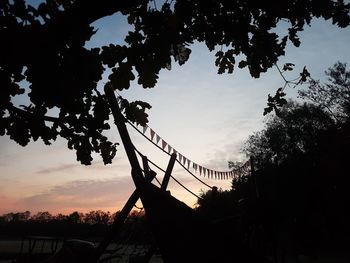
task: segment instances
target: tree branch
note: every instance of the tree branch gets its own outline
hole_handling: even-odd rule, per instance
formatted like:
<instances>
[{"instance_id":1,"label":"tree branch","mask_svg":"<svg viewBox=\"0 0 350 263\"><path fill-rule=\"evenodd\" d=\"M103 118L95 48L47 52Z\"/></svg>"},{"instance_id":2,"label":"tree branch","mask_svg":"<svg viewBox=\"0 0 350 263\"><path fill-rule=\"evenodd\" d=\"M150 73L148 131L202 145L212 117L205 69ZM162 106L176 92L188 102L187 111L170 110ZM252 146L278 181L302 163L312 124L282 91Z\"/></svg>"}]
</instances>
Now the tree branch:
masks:
<instances>
[{"instance_id":1,"label":"tree branch","mask_svg":"<svg viewBox=\"0 0 350 263\"><path fill-rule=\"evenodd\" d=\"M53 26L54 27L64 25L68 29L76 25L86 24L88 25L103 17L111 15L118 12L122 12L140 4L143 0L118 0L120 1L112 0L77 0L70 8L62 12L49 23L48 24L49 27Z\"/></svg>"},{"instance_id":2,"label":"tree branch","mask_svg":"<svg viewBox=\"0 0 350 263\"><path fill-rule=\"evenodd\" d=\"M56 122L62 123L63 121L64 120L56 117L55 117L43 115L36 115L33 113L26 110L21 109L16 107L12 105L9 108L9 110L11 110L18 114L26 117L27 118L41 118L42 120L55 123Z\"/></svg>"}]
</instances>

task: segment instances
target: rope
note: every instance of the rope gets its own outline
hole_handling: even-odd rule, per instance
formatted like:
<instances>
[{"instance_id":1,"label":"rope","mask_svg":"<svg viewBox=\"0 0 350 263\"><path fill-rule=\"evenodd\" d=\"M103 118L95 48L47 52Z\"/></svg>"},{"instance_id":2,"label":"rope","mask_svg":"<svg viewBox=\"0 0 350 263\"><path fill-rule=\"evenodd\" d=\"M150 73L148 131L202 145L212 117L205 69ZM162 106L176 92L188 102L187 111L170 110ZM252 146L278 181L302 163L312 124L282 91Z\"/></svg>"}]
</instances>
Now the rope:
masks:
<instances>
[{"instance_id":1,"label":"rope","mask_svg":"<svg viewBox=\"0 0 350 263\"><path fill-rule=\"evenodd\" d=\"M150 142L155 146L166 154L170 156L171 154L169 153L157 144L153 142L154 141L150 139L142 132L131 122L124 116L125 122L129 124L131 126L139 133ZM200 182L205 185L209 188L212 189L212 186L209 185L204 182L196 176L188 169L177 159L175 160L189 173L196 179ZM118 97L117 98L119 104L120 102L123 98L119 92L115 91L117 93ZM228 173L233 171L226 171L228 172L222 172L224 173ZM216 172L221 173L220 171L216 171ZM204 166L203 168L205 168ZM209 168L208 170L210 170Z\"/></svg>"},{"instance_id":2,"label":"rope","mask_svg":"<svg viewBox=\"0 0 350 263\"><path fill-rule=\"evenodd\" d=\"M172 176L170 175L171 178L177 183L190 193L199 199L203 200L201 199L204 199L200 197L194 193L186 187L176 179Z\"/></svg>"},{"instance_id":3,"label":"rope","mask_svg":"<svg viewBox=\"0 0 350 263\"><path fill-rule=\"evenodd\" d=\"M125 119L127 123L131 126L139 133L150 142L155 146L166 154L170 156L170 154L166 151L160 147L160 146L155 143L141 132L136 126L129 121L130 120Z\"/></svg>"},{"instance_id":4,"label":"rope","mask_svg":"<svg viewBox=\"0 0 350 263\"><path fill-rule=\"evenodd\" d=\"M169 176L177 183L181 186L187 191L193 195L197 198L200 199L204 199L202 198L201 197L197 195L185 186L174 177L171 175ZM166 173L166 171L156 164L150 160L148 158L148 162L150 163L161 171L165 173ZM139 150L134 147L135 150L141 157L144 156ZM162 184L157 180L159 182L160 186ZM182 165L181 162L180 164ZM187 170L186 167L185 169Z\"/></svg>"},{"instance_id":5,"label":"rope","mask_svg":"<svg viewBox=\"0 0 350 263\"><path fill-rule=\"evenodd\" d=\"M144 133L145 132L142 132L131 122L124 116L125 122L129 124L131 126L139 133L150 142L155 146L166 154L170 156L171 154L169 153L157 144L153 142L153 140L148 138ZM196 179L200 182L205 185L209 188L212 189L212 186L209 185L202 181L185 167L181 162L180 160L176 159L177 162L189 173ZM233 171L215 171L202 166L202 168L207 170L209 175L210 172L216 172L220 174L224 173L231 174L230 178L232 178L233 175L232 174ZM119 92L115 91L117 94L118 95L117 100L120 105L123 98ZM188 161L194 163L192 164L196 164L194 162L186 158ZM146 125L145 127L147 127L151 129L150 127ZM158 133L157 136L159 136ZM183 156L184 158L186 157L184 156ZM122 107L121 105L119 106ZM175 148L174 151L175 153Z\"/></svg>"},{"instance_id":6,"label":"rope","mask_svg":"<svg viewBox=\"0 0 350 263\"><path fill-rule=\"evenodd\" d=\"M171 175L169 176L177 183L181 186L187 191L199 199L204 199L200 197L194 193L181 183L174 177ZM151 164L165 173L165 170L161 168L153 162L150 159L149 161Z\"/></svg>"},{"instance_id":7,"label":"rope","mask_svg":"<svg viewBox=\"0 0 350 263\"><path fill-rule=\"evenodd\" d=\"M135 203L134 207L140 210L143 210L143 207L138 207Z\"/></svg>"},{"instance_id":8,"label":"rope","mask_svg":"<svg viewBox=\"0 0 350 263\"><path fill-rule=\"evenodd\" d=\"M184 169L196 179L203 184L209 188L212 189L213 187L209 185L196 176L189 170L178 160L176 158L177 163L181 165L183 168Z\"/></svg>"},{"instance_id":9,"label":"rope","mask_svg":"<svg viewBox=\"0 0 350 263\"><path fill-rule=\"evenodd\" d=\"M169 156L171 156L171 154L170 154L159 146L146 136L139 130L128 120L126 120L128 124L132 127L145 138L155 146ZM212 186L209 185L196 176L183 165L180 161L176 159L176 162L180 164L187 172L197 180L209 188L212 189ZM137 153L141 154L140 152ZM137 152L136 148L135 149ZM158 166L157 168L159 168Z\"/></svg>"},{"instance_id":10,"label":"rope","mask_svg":"<svg viewBox=\"0 0 350 263\"><path fill-rule=\"evenodd\" d=\"M133 145L135 151L139 154L141 158L145 156ZM157 182L159 185L160 187L161 185L161 183L156 176L154 178ZM165 173L165 171L161 168L159 166L153 165L160 170ZM147 159L148 161L149 162L153 164L153 162L151 162L151 161ZM144 172L145 172L142 168L140 169Z\"/></svg>"},{"instance_id":11,"label":"rope","mask_svg":"<svg viewBox=\"0 0 350 263\"><path fill-rule=\"evenodd\" d=\"M154 166L164 173L166 172L164 169L157 165L153 162L151 160L147 159L148 161L149 162ZM144 155L135 147L134 146L135 151L141 156L139 157L144 157Z\"/></svg>"},{"instance_id":12,"label":"rope","mask_svg":"<svg viewBox=\"0 0 350 263\"><path fill-rule=\"evenodd\" d=\"M156 175L154 178L160 186L161 186L161 185L160 181L156 178ZM144 169L141 168L141 171L145 173ZM136 148L135 149L136 151ZM140 154L140 153L139 152L139 154Z\"/></svg>"}]
</instances>

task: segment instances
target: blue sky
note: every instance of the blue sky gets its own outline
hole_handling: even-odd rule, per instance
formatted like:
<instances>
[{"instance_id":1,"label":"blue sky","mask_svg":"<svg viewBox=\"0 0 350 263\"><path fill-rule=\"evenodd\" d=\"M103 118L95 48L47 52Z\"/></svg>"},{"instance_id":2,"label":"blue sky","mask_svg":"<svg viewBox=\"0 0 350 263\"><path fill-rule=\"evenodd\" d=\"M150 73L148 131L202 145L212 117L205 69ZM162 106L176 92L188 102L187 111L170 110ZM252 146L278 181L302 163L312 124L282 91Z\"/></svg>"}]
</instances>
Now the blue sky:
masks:
<instances>
[{"instance_id":1,"label":"blue sky","mask_svg":"<svg viewBox=\"0 0 350 263\"><path fill-rule=\"evenodd\" d=\"M218 75L214 63L214 54L209 52L202 44L197 43L192 46L192 53L189 61L181 67L173 64L171 71L165 70L161 72L157 86L153 89L144 90L134 82L129 90L122 91L121 95L130 100L145 100L153 106L149 113L149 126L176 149L194 162L212 169L227 170L227 161L243 161L247 158L240 151L243 143L249 135L263 127L263 110L266 105L267 95L275 93L276 89L283 85L283 80L274 67L257 79L251 78L246 69L238 69L232 74ZM33 212L44 211L69 213L76 210L84 212L99 209L115 212L122 206L134 188L130 175L130 169L122 145L118 149L117 156L112 165L105 166L97 155L92 166L83 166L76 162L75 153L67 149L65 141L59 139L49 148L41 142L32 143L24 148L17 145L5 136L0 138L0 213L29 210ZM350 40L350 29L338 29L327 21L317 20L301 34L301 47L288 46L286 54L279 63L291 62L295 64L295 70L289 77L297 76L305 65L314 78L323 78L326 69L337 61L350 62L350 53L348 47ZM122 18L115 15L94 23L99 30L88 46L98 46L108 43L120 43L129 27ZM134 131L130 129L130 133L135 144L145 155L165 168L169 157L162 153ZM197 194L205 188L176 165L173 175ZM169 187L173 195L184 201L191 206L195 204L196 199L171 181ZM206 183L226 189L230 188L231 181L219 181L202 178ZM114 126L108 134L113 141L121 142ZM295 90L287 90L289 97L295 97ZM158 173L161 180L163 174Z\"/></svg>"}]
</instances>

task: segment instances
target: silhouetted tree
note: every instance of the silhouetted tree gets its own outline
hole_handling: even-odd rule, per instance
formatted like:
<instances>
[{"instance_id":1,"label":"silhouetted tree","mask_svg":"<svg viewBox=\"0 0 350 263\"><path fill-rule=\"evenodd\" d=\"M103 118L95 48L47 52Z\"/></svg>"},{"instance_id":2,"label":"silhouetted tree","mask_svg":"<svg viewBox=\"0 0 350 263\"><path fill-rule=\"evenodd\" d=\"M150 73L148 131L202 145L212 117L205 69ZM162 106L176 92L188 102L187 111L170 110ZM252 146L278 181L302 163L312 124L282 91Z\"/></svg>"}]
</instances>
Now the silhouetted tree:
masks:
<instances>
[{"instance_id":1,"label":"silhouetted tree","mask_svg":"<svg viewBox=\"0 0 350 263\"><path fill-rule=\"evenodd\" d=\"M245 145L244 150L248 156L256 156L257 165L262 164L281 163L289 158L300 154L311 153L318 149L327 141L324 137L327 131L328 135L332 130L340 132L340 127L345 125L349 122L350 88L350 72L346 70L346 64L338 62L326 71L325 73L328 78L327 82L323 84L318 80L310 79L307 89L300 90L298 91L301 98L308 102L298 103L294 101L290 101L281 108L278 115L270 116L266 122L265 129L250 136Z\"/></svg>"},{"instance_id":2,"label":"silhouetted tree","mask_svg":"<svg viewBox=\"0 0 350 263\"><path fill-rule=\"evenodd\" d=\"M215 186L213 189L206 192L201 192L200 197L197 201L197 206L196 208L197 212L203 215L212 220L223 219L230 216L234 215L235 211L234 210L234 201L232 195L230 191L224 191L221 189L217 189Z\"/></svg>"},{"instance_id":3,"label":"silhouetted tree","mask_svg":"<svg viewBox=\"0 0 350 263\"><path fill-rule=\"evenodd\" d=\"M259 166L269 164L278 164L298 155L314 151L319 145L319 139L321 132L326 130L335 125L333 119L321 107L305 103L301 104L293 101L290 101L280 109L279 114L271 117L266 121L266 128L250 136L245 145L244 150L248 156L255 156L255 165Z\"/></svg>"},{"instance_id":4,"label":"silhouetted tree","mask_svg":"<svg viewBox=\"0 0 350 263\"><path fill-rule=\"evenodd\" d=\"M163 69L170 69L173 59L181 65L188 60L191 52L189 45L195 41L204 42L210 51L216 51L215 64L218 68L218 73L233 72L238 58L238 68L247 67L251 75L256 78L273 66L284 53L288 39L296 46L300 45L298 33L315 18L332 19L332 23L340 27L349 26L349 4L342 1L304 1L290 0L277 4L272 1L214 1L188 0L164 1L157 6L155 1L128 0L130 1L96 0L47 0L36 8L27 4L22 0L5 0L0 2L0 35L2 42L0 53L0 134L8 136L22 146L41 138L45 144L51 144L59 136L67 140L68 148L76 151L78 161L84 164L90 164L92 160L91 153L96 151L102 156L104 163L111 163L116 153L116 143L112 143L103 133L108 128L109 111L105 97L97 90L97 85L105 72L109 75L106 85L118 90L128 89L134 80L144 88L150 88L156 85L159 73ZM94 21L115 13L121 13L132 27L125 37L123 45L113 43L97 48L87 48L86 44L96 31L91 25ZM124 100L122 104L125 114L131 121L144 124L148 121L145 110L151 108L149 104L139 101L129 103ZM271 31L283 20L289 27L279 35ZM28 102L26 105L19 105L15 98L22 93Z\"/></svg>"},{"instance_id":5,"label":"silhouetted tree","mask_svg":"<svg viewBox=\"0 0 350 263\"><path fill-rule=\"evenodd\" d=\"M320 80L311 79L307 90L299 90L300 97L304 99L309 101L315 105L323 109L339 124L350 121L350 71L347 70L347 63L337 62L325 72L327 79L327 83L321 83Z\"/></svg>"},{"instance_id":6,"label":"silhouetted tree","mask_svg":"<svg viewBox=\"0 0 350 263\"><path fill-rule=\"evenodd\" d=\"M16 237L22 237L26 235L44 235L68 238L101 238L107 233L110 224L113 220L109 212L99 211L91 211L85 214L77 211L71 213L67 215L60 214L52 215L48 212L39 212L30 217L30 211L23 212L7 213L0 216L0 233L5 236ZM133 220L127 220L127 224L140 229L145 227L146 223L144 221L144 213L137 213L134 211L130 216ZM129 233L125 233L126 237ZM146 227L145 232L148 228Z\"/></svg>"},{"instance_id":7,"label":"silhouetted tree","mask_svg":"<svg viewBox=\"0 0 350 263\"><path fill-rule=\"evenodd\" d=\"M84 222L90 224L102 224L106 225L109 223L110 219L110 212L106 212L99 210L95 211L90 211L90 212L85 214L84 218Z\"/></svg>"},{"instance_id":8,"label":"silhouetted tree","mask_svg":"<svg viewBox=\"0 0 350 263\"><path fill-rule=\"evenodd\" d=\"M244 175L233 179L231 195L232 204L231 209L239 219L237 224L231 226L231 231L256 248L261 249L260 241L264 240L263 246L274 244L281 254L281 263L288 250L308 255L319 255L324 251L331 253L345 244L350 235L350 226L347 222L350 218L350 196L346 186L349 185L347 159L350 154L350 132L347 108L349 100L349 79L350 75L346 70L346 64L337 63L325 73L329 76L329 83L323 84L312 80L308 89L300 93L307 102L288 101L279 111L278 115L268 116L264 130L251 135L245 145L245 150L248 156L254 156L259 198L255 196L252 177ZM237 169L241 167L239 163L229 162L230 168ZM207 192L204 196L204 208L210 198L211 193ZM233 228L240 226L240 232Z\"/></svg>"},{"instance_id":9,"label":"silhouetted tree","mask_svg":"<svg viewBox=\"0 0 350 263\"><path fill-rule=\"evenodd\" d=\"M84 216L85 218L84 214L77 211L75 211L73 212L66 217L68 221L69 221L76 224L81 223L84 221Z\"/></svg>"},{"instance_id":10,"label":"silhouetted tree","mask_svg":"<svg viewBox=\"0 0 350 263\"><path fill-rule=\"evenodd\" d=\"M3 214L1 217L1 220L5 222L12 222L27 221L30 217L30 211L26 211L24 212L20 212Z\"/></svg>"},{"instance_id":11,"label":"silhouetted tree","mask_svg":"<svg viewBox=\"0 0 350 263\"><path fill-rule=\"evenodd\" d=\"M31 219L36 221L47 222L52 220L53 218L52 214L47 211L43 211L45 212L38 212L31 217Z\"/></svg>"},{"instance_id":12,"label":"silhouetted tree","mask_svg":"<svg viewBox=\"0 0 350 263\"><path fill-rule=\"evenodd\" d=\"M67 215L63 215L62 213L58 213L58 214L54 216L55 220L63 222L63 221L67 221Z\"/></svg>"},{"instance_id":13,"label":"silhouetted tree","mask_svg":"<svg viewBox=\"0 0 350 263\"><path fill-rule=\"evenodd\" d=\"M287 247L293 245L298 248L298 252L310 255L319 255L324 251L333 251L342 247L350 235L350 226L347 222L350 217L350 194L344 185L349 185L347 159L350 154L350 132L348 108L349 102L350 74L346 69L346 65L339 62L325 72L329 79L324 84L319 81L311 80L307 89L299 92L301 98L308 101L303 103L289 101L281 108L278 115L269 116L264 129L250 136L246 143L245 148L246 154L254 156L258 186L260 194L256 216L266 231L274 239L276 244L283 242L282 251L286 251ZM249 189L249 179L240 186ZM233 192L240 193L235 188Z\"/></svg>"}]
</instances>

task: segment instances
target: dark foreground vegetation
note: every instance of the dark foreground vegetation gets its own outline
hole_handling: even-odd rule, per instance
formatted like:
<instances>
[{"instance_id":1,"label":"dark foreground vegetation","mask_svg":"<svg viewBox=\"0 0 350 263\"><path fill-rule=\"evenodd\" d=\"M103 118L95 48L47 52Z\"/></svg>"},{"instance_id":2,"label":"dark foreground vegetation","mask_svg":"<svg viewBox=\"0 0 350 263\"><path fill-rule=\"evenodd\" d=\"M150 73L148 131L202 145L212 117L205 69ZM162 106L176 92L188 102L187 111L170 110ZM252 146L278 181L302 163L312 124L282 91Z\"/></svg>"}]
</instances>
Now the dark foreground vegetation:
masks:
<instances>
[{"instance_id":1,"label":"dark foreground vegetation","mask_svg":"<svg viewBox=\"0 0 350 263\"><path fill-rule=\"evenodd\" d=\"M243 175L233 180L231 191L210 191L203 194L204 199L199 201L198 211L217 220L232 217L234 233L250 247L262 253L273 251L275 262L286 262L287 258L294 257L296 261L299 254L315 259L330 256L332 262L338 262L334 257L342 256L349 260L350 224L349 158L350 154L350 72L343 63L337 63L326 72L328 79L325 84L315 80L310 80L308 88L299 92L301 101L285 101L285 104L277 114L268 118L264 129L250 136L245 145L244 150L248 156L253 156L255 170L251 176ZM229 163L233 168L239 166L235 163Z\"/></svg>"}]
</instances>

